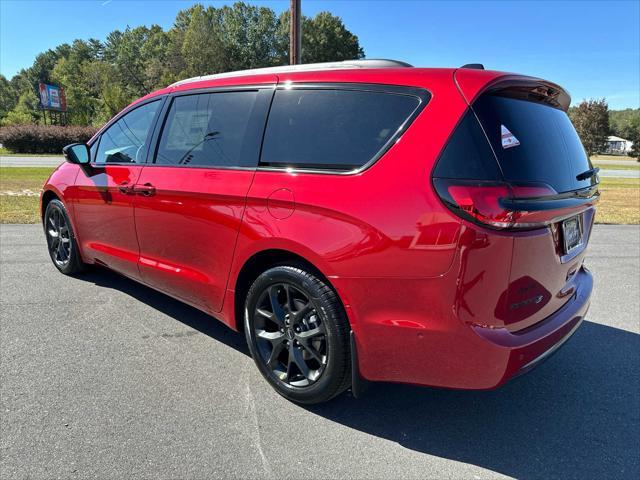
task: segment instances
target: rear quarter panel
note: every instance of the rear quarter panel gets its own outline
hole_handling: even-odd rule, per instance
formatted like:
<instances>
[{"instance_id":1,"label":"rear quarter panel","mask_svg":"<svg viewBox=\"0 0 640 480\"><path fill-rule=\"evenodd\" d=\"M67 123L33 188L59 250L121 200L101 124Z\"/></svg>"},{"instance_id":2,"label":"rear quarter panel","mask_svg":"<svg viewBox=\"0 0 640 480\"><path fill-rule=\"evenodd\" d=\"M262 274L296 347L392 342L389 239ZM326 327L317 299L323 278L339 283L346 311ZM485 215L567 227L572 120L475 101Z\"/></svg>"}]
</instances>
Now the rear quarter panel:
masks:
<instances>
[{"instance_id":1,"label":"rear quarter panel","mask_svg":"<svg viewBox=\"0 0 640 480\"><path fill-rule=\"evenodd\" d=\"M466 104L454 85L451 70L436 70L427 75L418 70L414 74L393 76L393 72L329 72L292 74L280 77L279 82L344 82L381 83L422 87L430 91L432 98L421 113L393 147L372 166L360 173L348 175L258 170L248 194L247 203L228 287L234 289L238 274L245 262L257 252L273 248L289 250L307 259L330 278L433 278L441 276L450 268L456 252L460 223L442 204L433 191L430 182L431 169L449 135L465 110ZM340 292L344 303L349 303L349 292Z\"/></svg>"}]
</instances>

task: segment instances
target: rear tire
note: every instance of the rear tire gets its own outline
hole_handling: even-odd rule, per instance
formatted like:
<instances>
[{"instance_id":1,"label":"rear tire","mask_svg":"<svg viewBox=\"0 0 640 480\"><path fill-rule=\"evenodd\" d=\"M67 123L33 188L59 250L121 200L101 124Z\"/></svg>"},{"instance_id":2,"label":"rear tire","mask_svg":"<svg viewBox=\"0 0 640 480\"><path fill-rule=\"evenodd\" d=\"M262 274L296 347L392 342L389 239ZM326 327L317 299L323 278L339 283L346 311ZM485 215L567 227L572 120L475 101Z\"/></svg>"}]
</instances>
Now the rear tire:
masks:
<instances>
[{"instance_id":1,"label":"rear tire","mask_svg":"<svg viewBox=\"0 0 640 480\"><path fill-rule=\"evenodd\" d=\"M63 203L57 199L53 199L48 203L45 211L43 224L45 232L49 254L54 266L62 273L66 275L74 275L83 271L86 267L80 257L76 240L70 220L69 216Z\"/></svg>"},{"instance_id":2,"label":"rear tire","mask_svg":"<svg viewBox=\"0 0 640 480\"><path fill-rule=\"evenodd\" d=\"M329 400L348 388L351 380L349 324L340 301L336 294L323 280L303 269L291 266L278 266L265 271L255 280L247 295L245 305L245 332L249 349L259 370L264 377L279 394L292 401L305 404L314 404Z\"/></svg>"}]
</instances>

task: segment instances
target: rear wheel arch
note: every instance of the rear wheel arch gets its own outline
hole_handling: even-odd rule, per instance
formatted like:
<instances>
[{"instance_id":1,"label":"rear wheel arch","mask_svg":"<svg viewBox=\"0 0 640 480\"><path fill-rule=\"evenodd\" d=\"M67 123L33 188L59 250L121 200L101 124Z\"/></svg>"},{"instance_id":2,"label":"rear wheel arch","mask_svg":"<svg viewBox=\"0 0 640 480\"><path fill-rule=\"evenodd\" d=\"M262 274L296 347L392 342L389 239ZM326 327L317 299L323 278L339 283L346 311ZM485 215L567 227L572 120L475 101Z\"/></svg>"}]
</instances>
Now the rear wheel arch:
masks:
<instances>
[{"instance_id":1,"label":"rear wheel arch","mask_svg":"<svg viewBox=\"0 0 640 480\"><path fill-rule=\"evenodd\" d=\"M244 306L247 294L251 286L260 274L273 267L286 265L300 268L315 275L329 286L334 292L339 300L346 318L348 319L342 299L337 291L325 274L315 265L310 261L300 255L288 250L278 249L270 249L257 252L247 259L240 270L236 279L235 285L234 314L235 328L242 333L244 333Z\"/></svg>"}]
</instances>

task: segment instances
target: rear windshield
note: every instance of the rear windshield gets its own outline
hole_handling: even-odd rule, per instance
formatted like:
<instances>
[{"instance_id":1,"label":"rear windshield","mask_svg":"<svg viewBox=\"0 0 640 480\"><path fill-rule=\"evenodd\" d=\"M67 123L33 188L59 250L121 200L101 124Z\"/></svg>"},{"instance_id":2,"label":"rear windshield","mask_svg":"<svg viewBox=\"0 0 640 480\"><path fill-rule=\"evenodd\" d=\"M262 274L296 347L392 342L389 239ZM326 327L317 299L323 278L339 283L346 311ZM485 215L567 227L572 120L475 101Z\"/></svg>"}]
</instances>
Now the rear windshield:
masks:
<instances>
[{"instance_id":1,"label":"rear windshield","mask_svg":"<svg viewBox=\"0 0 640 480\"><path fill-rule=\"evenodd\" d=\"M492 95L483 95L475 102L473 107L496 154L505 179L512 182L544 182L560 193L591 186L592 179L578 181L576 176L592 168L591 164L572 124L564 111L542 104L523 100Z\"/></svg>"}]
</instances>

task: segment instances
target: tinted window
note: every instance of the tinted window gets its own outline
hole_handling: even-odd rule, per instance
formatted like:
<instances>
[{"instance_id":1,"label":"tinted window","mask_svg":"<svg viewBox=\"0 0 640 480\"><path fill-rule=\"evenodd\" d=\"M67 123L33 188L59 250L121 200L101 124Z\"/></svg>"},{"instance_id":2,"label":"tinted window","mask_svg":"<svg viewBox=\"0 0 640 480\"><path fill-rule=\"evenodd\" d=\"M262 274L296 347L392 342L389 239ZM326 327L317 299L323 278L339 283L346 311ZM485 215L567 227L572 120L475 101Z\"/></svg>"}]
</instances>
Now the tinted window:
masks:
<instances>
[{"instance_id":1,"label":"tinted window","mask_svg":"<svg viewBox=\"0 0 640 480\"><path fill-rule=\"evenodd\" d=\"M591 180L578 181L575 176L592 168L576 132L568 117L564 111L542 104L523 100L490 95L485 95L477 100L473 106L496 153L502 170L506 179L515 182L544 182L559 192L563 192L590 186ZM515 138L520 145L503 147L503 134L510 135L501 129L503 125Z\"/></svg>"},{"instance_id":2,"label":"tinted window","mask_svg":"<svg viewBox=\"0 0 640 480\"><path fill-rule=\"evenodd\" d=\"M349 170L364 165L382 149L419 104L419 99L413 96L374 92L335 90L292 89L277 91L270 112L260 164L276 166L295 166L303 168L333 168Z\"/></svg>"},{"instance_id":3,"label":"tinted window","mask_svg":"<svg viewBox=\"0 0 640 480\"><path fill-rule=\"evenodd\" d=\"M153 120L161 102L159 100L148 103L129 112L112 125L101 135L95 159L95 163L140 163L145 162L146 146L147 137L153 124Z\"/></svg>"},{"instance_id":4,"label":"tinted window","mask_svg":"<svg viewBox=\"0 0 640 480\"><path fill-rule=\"evenodd\" d=\"M251 155L243 153L244 140L247 132L251 115L258 93L257 91L245 91L241 92L222 92L181 96L174 99L170 108L160 141L155 163L170 165L209 166L214 167L255 166L257 153Z\"/></svg>"},{"instance_id":5,"label":"tinted window","mask_svg":"<svg viewBox=\"0 0 640 480\"><path fill-rule=\"evenodd\" d=\"M489 180L500 180L501 176L495 157L478 121L473 112L469 109L448 141L439 159L434 172L434 177L460 179Z\"/></svg>"}]
</instances>

